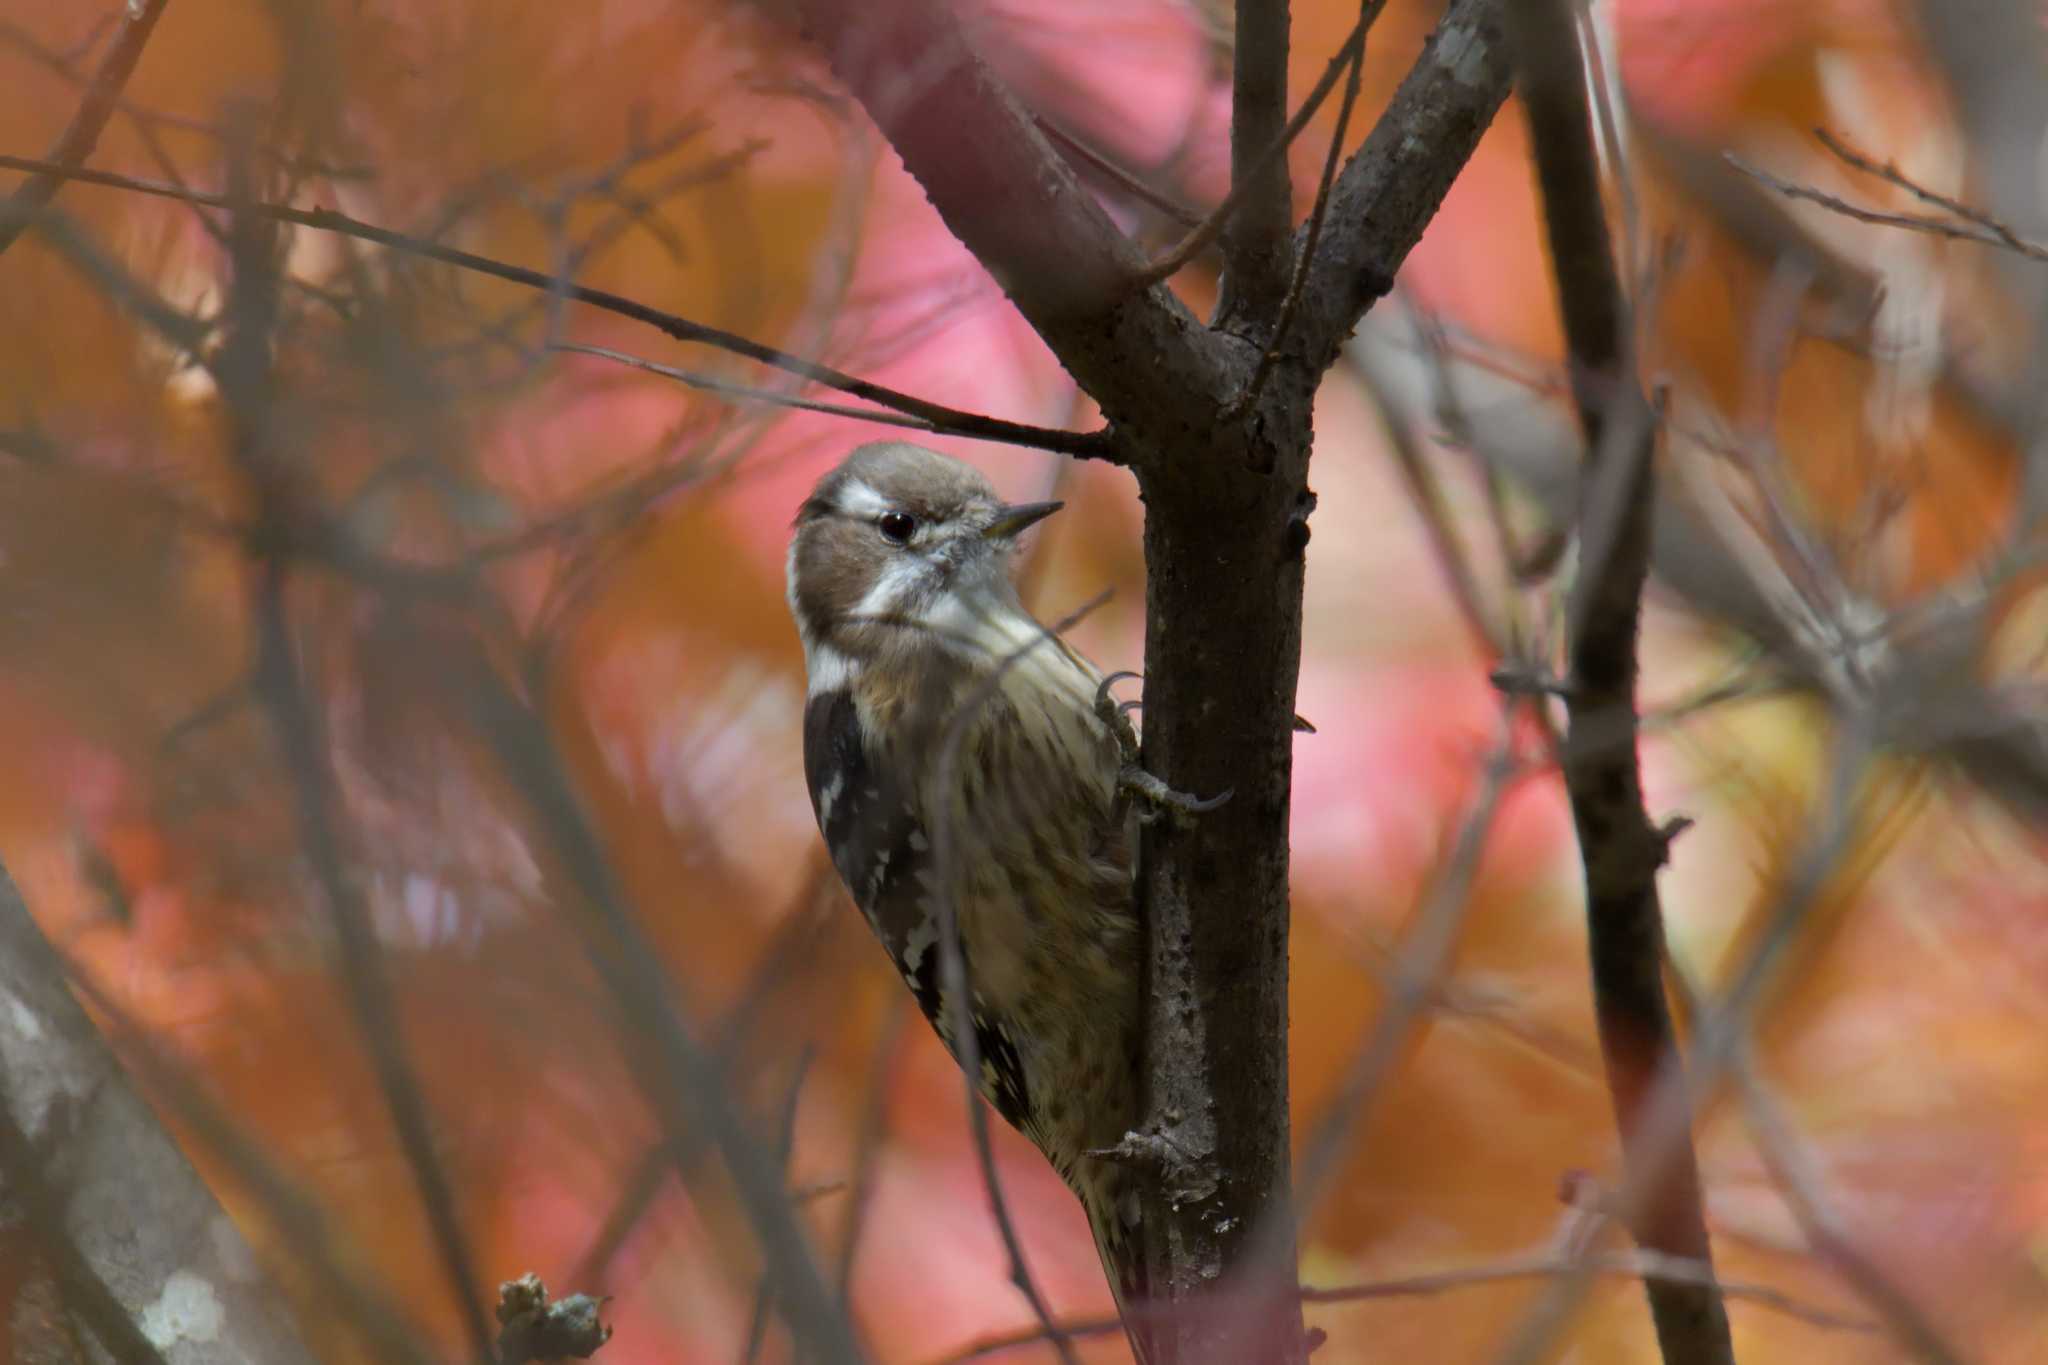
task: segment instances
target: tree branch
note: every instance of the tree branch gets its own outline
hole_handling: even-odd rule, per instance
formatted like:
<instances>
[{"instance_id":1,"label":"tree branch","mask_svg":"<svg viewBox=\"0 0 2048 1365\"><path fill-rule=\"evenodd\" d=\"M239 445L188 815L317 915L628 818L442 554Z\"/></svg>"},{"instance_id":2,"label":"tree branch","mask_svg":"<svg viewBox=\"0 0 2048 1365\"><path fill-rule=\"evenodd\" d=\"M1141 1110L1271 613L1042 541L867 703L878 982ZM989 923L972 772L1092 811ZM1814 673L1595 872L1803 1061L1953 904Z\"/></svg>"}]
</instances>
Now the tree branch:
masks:
<instances>
[{"instance_id":1,"label":"tree branch","mask_svg":"<svg viewBox=\"0 0 2048 1365\"><path fill-rule=\"evenodd\" d=\"M252 566L251 597L255 649L254 688L269 717L293 790L297 831L335 932L343 984L429 1224L434 1245L476 1362L492 1357L492 1335L472 1252L461 1226L452 1190L432 1140L430 1112L399 1027L397 1005L379 942L344 856L337 786L320 720L299 667L284 607L287 567L283 554L296 522L295 471L273 446L278 402L271 365L279 292L276 225L240 210L230 221L230 330L213 369L230 412L231 453L258 510L257 538L277 550ZM247 148L238 144L231 150L230 195L238 204L249 202Z\"/></svg>"},{"instance_id":2,"label":"tree branch","mask_svg":"<svg viewBox=\"0 0 2048 1365\"><path fill-rule=\"evenodd\" d=\"M224 1353L284 1365L310 1363L274 1287L246 1274L253 1255L208 1188L125 1076L91 1021L67 988L65 967L46 942L5 871L0 869L0 996L9 1017L0 1028L0 1200L21 1206L65 1300L115 1360L186 1365ZM220 1315L214 1340L152 1340L140 1325L151 1305L172 1300ZM29 1359L20 1321L0 1325L0 1355Z\"/></svg>"},{"instance_id":3,"label":"tree branch","mask_svg":"<svg viewBox=\"0 0 2048 1365\"><path fill-rule=\"evenodd\" d=\"M1227 221L1223 237L1226 266L1218 317L1222 326L1248 329L1262 336L1272 325L1286 293L1297 247L1291 239L1292 195L1288 158L1268 155L1288 127L1287 90L1290 20L1289 0L1239 0L1235 7L1236 26L1231 137L1232 195L1244 192L1243 207Z\"/></svg>"},{"instance_id":4,"label":"tree branch","mask_svg":"<svg viewBox=\"0 0 2048 1365\"><path fill-rule=\"evenodd\" d=\"M80 169L67 171L50 161L0 154L0 169L47 171L57 176L212 208L235 208L256 216L368 241L407 254L542 291L652 326L678 341L711 346L925 421L936 432L1050 450L1086 458L1114 459L1114 449L1105 432L1069 432L1023 424L937 404L788 353L742 336L658 309L613 292L571 283L555 276L370 224L328 209L305 210L259 200L236 206L228 196L187 190L174 185L111 173ZM0 205L0 228L14 221L12 204ZM34 220L36 212L23 211L21 221Z\"/></svg>"},{"instance_id":5,"label":"tree branch","mask_svg":"<svg viewBox=\"0 0 2048 1365\"><path fill-rule=\"evenodd\" d=\"M877 0L857 6L834 0L794 0L811 34L904 160L954 235L969 248L1114 424L1179 405L1192 438L1212 413L1227 368L1223 350L1162 284L1139 286L1145 263L1014 98L972 50L953 7L938 0ZM1131 449L1130 458L1155 458Z\"/></svg>"},{"instance_id":6,"label":"tree branch","mask_svg":"<svg viewBox=\"0 0 2048 1365\"><path fill-rule=\"evenodd\" d=\"M1291 267L1285 295L1275 315L1254 372L1237 403L1247 407L1255 404L1273 364L1277 359L1307 282L1308 272L1318 252L1345 138L1361 87L1364 62L1363 39L1384 7L1385 0L1362 0L1358 30L1361 45L1349 65L1337 119L1328 144L1314 202Z\"/></svg>"},{"instance_id":7,"label":"tree branch","mask_svg":"<svg viewBox=\"0 0 2048 1365\"><path fill-rule=\"evenodd\" d=\"M1333 191L1319 258L1312 262L1289 349L1317 373L1328 366L1363 314L1392 287L1394 277L1502 104L1509 88L1509 55L1501 22L1506 0L1453 0L1381 119L1340 173Z\"/></svg>"},{"instance_id":8,"label":"tree branch","mask_svg":"<svg viewBox=\"0 0 2048 1365\"><path fill-rule=\"evenodd\" d=\"M38 172L16 189L5 205L9 212L0 218L0 252L5 252L21 233L34 212L50 202L70 171L77 170L94 149L101 134L121 100L121 94L168 0L145 0L140 9L128 7L120 30L96 72L75 115L48 155L53 169Z\"/></svg>"},{"instance_id":9,"label":"tree branch","mask_svg":"<svg viewBox=\"0 0 2048 1365\"><path fill-rule=\"evenodd\" d=\"M731 1098L718 1061L687 1026L685 1008L652 949L542 717L502 676L473 639L428 636L423 623L407 622L423 649L440 649L447 699L466 708L551 842L575 891L586 951L622 1016L623 1036L642 1069L646 1095L667 1133L669 1157L681 1168L688 1165L691 1133L702 1133L720 1154L766 1259L777 1302L806 1358L836 1365L854 1365L864 1358L852 1326L820 1272L802 1221L785 1192L781 1176Z\"/></svg>"},{"instance_id":10,"label":"tree branch","mask_svg":"<svg viewBox=\"0 0 2048 1365\"><path fill-rule=\"evenodd\" d=\"M1395 1298L1424 1297L1524 1280L1552 1279L1582 1270L1593 1275L1632 1279L1666 1279L1692 1283L1713 1282L1723 1294L1825 1330L1870 1334L1879 1329L1875 1322L1812 1303L1764 1283L1713 1279L1710 1270L1695 1263L1640 1251L1605 1254L1582 1264L1552 1251L1543 1251L1491 1262L1394 1278L1321 1288L1303 1286L1298 1292L1303 1303L1340 1304ZM1045 1342L1044 1329L1027 1328L984 1337L934 1361L931 1365L965 1365ZM1075 1338L1110 1335L1120 1326L1114 1317L1072 1319L1062 1324L1062 1331Z\"/></svg>"},{"instance_id":11,"label":"tree branch","mask_svg":"<svg viewBox=\"0 0 2048 1365\"><path fill-rule=\"evenodd\" d=\"M1256 175L1251 181L1241 181L1173 247L1149 262L1141 279L1147 283L1169 279L1207 249L1235 215L1257 181ZM1338 78L1354 67L1365 37L1367 20L1364 15L1328 62L1324 73L1276 139L1264 152L1265 158L1283 158L1336 86Z\"/></svg>"},{"instance_id":12,"label":"tree branch","mask_svg":"<svg viewBox=\"0 0 2048 1365\"><path fill-rule=\"evenodd\" d=\"M1147 611L1144 764L1178 791L1235 796L1188 827L1161 820L1145 828L1139 859L1139 914L1145 927L1146 1095L1136 1149L1163 1154L1136 1182L1149 1304L1142 1310L1148 1365L1190 1361L1299 1362L1305 1353L1294 1277L1287 1076L1288 827L1305 546L1314 499L1307 486L1313 393L1340 340L1397 269L1506 93L1496 0L1459 0L1380 127L1340 178L1324 236L1336 244L1321 280L1340 282L1342 298L1319 299L1314 278L1303 293L1303 321L1255 399L1240 402L1264 348L1224 331L1203 330L1165 290L967 45L949 6L930 0L848 6L841 0L795 0L838 72L890 138L953 232L972 250L1110 419L1119 458L1134 467L1146 506ZM1286 269L1262 308L1284 307ZM1362 261L1375 271L1373 287L1353 287ZM1278 144L1276 123L1257 144L1262 157Z\"/></svg>"},{"instance_id":13,"label":"tree branch","mask_svg":"<svg viewBox=\"0 0 2048 1365\"><path fill-rule=\"evenodd\" d=\"M1839 1222L1826 1198L1815 1162L1758 1071L1748 1038L1736 1046L1730 1067L1753 1139L1765 1166L1815 1254L1831 1266L1880 1314L1893 1336L1929 1365L1963 1365L1965 1358L1908 1292L1895 1283Z\"/></svg>"},{"instance_id":14,"label":"tree branch","mask_svg":"<svg viewBox=\"0 0 2048 1365\"><path fill-rule=\"evenodd\" d=\"M1677 1060L1676 1039L1663 986L1664 935L1656 876L1666 857L1665 836L1651 824L1641 791L1634 705L1640 605L1649 562L1656 424L1635 378L1629 315L1612 255L1586 98L1584 72L1568 0L1525 0L1511 7L1509 20L1542 194L1546 226L1571 360L1574 393L1593 466L1580 502L1581 569L1570 612L1569 729L1561 758L1584 868L1596 1021L1631 1182L1648 1191L1628 1212L1631 1232L1643 1250L1712 1265L1690 1133L1681 1131L1654 1152L1644 1126L1660 1070ZM1645 1285L1666 1365L1732 1365L1733 1349L1723 1300L1711 1280L1697 1284L1652 1279Z\"/></svg>"}]
</instances>

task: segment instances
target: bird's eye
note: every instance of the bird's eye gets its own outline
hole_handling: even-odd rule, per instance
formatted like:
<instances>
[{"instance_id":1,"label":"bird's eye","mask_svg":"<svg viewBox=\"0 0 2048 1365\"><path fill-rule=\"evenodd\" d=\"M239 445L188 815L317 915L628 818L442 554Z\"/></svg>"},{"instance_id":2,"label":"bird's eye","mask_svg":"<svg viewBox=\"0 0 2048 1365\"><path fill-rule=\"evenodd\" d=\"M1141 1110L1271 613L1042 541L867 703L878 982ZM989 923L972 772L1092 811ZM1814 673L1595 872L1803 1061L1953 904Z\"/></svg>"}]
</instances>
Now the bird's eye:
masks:
<instances>
[{"instance_id":1,"label":"bird's eye","mask_svg":"<svg viewBox=\"0 0 2048 1365\"><path fill-rule=\"evenodd\" d=\"M891 511L883 514L879 519L878 525L883 536L894 544L901 545L906 544L915 532L917 524L915 518L908 514L900 511Z\"/></svg>"}]
</instances>

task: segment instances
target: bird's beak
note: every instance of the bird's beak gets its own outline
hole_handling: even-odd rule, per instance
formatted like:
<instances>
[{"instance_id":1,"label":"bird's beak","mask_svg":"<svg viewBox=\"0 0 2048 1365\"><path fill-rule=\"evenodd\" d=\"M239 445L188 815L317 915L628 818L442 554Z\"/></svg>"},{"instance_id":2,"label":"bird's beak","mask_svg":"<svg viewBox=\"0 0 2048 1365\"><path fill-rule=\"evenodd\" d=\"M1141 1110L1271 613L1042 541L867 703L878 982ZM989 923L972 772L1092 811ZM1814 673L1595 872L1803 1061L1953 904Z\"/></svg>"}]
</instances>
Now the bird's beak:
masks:
<instances>
[{"instance_id":1,"label":"bird's beak","mask_svg":"<svg viewBox=\"0 0 2048 1365\"><path fill-rule=\"evenodd\" d=\"M982 533L985 539L1000 541L1012 539L1026 529L1061 509L1064 504L1060 501L1005 505L999 510L995 518Z\"/></svg>"}]
</instances>

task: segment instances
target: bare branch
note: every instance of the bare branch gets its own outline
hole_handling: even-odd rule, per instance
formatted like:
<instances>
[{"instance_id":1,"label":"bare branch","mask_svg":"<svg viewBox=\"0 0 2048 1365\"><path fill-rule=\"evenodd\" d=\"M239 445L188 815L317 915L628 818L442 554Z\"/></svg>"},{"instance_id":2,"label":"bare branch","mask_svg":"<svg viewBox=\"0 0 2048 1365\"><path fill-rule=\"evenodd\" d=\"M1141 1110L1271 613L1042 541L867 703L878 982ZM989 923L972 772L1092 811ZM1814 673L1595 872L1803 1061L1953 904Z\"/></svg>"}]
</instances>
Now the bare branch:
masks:
<instances>
[{"instance_id":1,"label":"bare branch","mask_svg":"<svg viewBox=\"0 0 2048 1365\"><path fill-rule=\"evenodd\" d=\"M1811 186L1787 180L1757 166L1731 151L1723 154L1729 164L1786 198L1814 203L1833 212L1866 223L1903 229L2012 251L2033 260L2048 262L2048 246L2018 236L2002 225L1988 226L1976 216L1962 218L1878 210L1861 206ZM1895 171L1887 179L1897 176L1894 184L1905 181ZM1924 197L1930 193L1911 187ZM1881 175L1885 168L1875 168Z\"/></svg>"},{"instance_id":2,"label":"bare branch","mask_svg":"<svg viewBox=\"0 0 2048 1365\"><path fill-rule=\"evenodd\" d=\"M1739 1049L1780 957L1805 920L1858 824L1852 795L1870 757L1869 735L1853 720L1838 739L1821 814L1814 822L1814 832L1786 875L1784 889L1768 911L1747 953L1729 975L1728 984L1695 1021L1692 1050L1684 1065L1670 1052L1637 1106L1633 1136L1625 1140L1625 1177L1612 1202L1615 1215L1633 1227L1664 1197L1672 1168L1692 1161L1691 1129L1695 1096L1706 1096L1719 1084ZM1594 1271L1589 1255L1583 1255L1549 1284L1499 1358L1507 1365L1532 1365L1551 1356L1551 1345L1588 1287ZM1694 1292L1720 1302L1710 1289Z\"/></svg>"},{"instance_id":3,"label":"bare branch","mask_svg":"<svg viewBox=\"0 0 2048 1365\"><path fill-rule=\"evenodd\" d=\"M1630 1231L1644 1250L1712 1265L1691 1138L1682 1128L1652 1163L1642 1128L1660 1067L1676 1068L1676 1037L1662 983L1664 932L1656 876L1665 859L1665 840L1644 808L1636 740L1637 631L1650 550L1656 422L1636 385L1630 324L1605 217L1581 56L1568 0L1528 0L1510 7L1510 29L1530 130L1581 423L1593 461L1580 506L1581 571L1570 613L1569 733L1561 756L1584 868L1596 1019L1626 1163L1644 1195L1631 1209ZM1733 1347L1724 1306L1714 1285L1652 1280L1645 1285L1666 1365L1733 1365Z\"/></svg>"},{"instance_id":4,"label":"bare branch","mask_svg":"<svg viewBox=\"0 0 2048 1365\"><path fill-rule=\"evenodd\" d=\"M490 1360L492 1335L484 1310L474 1260L455 1209L453 1193L434 1147L426 1101L399 1033L396 1002L373 930L342 857L333 812L336 795L313 713L295 667L283 609L283 571L278 565L262 571L254 612L258 638L257 683L291 772L298 806L300 836L318 879L340 950L343 979L431 1230L476 1360Z\"/></svg>"},{"instance_id":5,"label":"bare branch","mask_svg":"<svg viewBox=\"0 0 2048 1365\"><path fill-rule=\"evenodd\" d=\"M895 413L802 399L783 392L729 382L712 376L668 366L607 347L569 342L552 343L548 349L560 353L587 355L608 360L624 366L672 379L689 387L733 399L848 418L925 432L938 432L943 429L930 420Z\"/></svg>"},{"instance_id":6,"label":"bare branch","mask_svg":"<svg viewBox=\"0 0 2048 1365\"><path fill-rule=\"evenodd\" d=\"M1509 87L1508 51L1501 24L1505 0L1453 0L1377 125L1338 175L1327 216L1334 226L1310 270L1291 349L1317 374L1328 365L1363 313L1392 287L1394 276L1505 98Z\"/></svg>"},{"instance_id":7,"label":"bare branch","mask_svg":"<svg viewBox=\"0 0 2048 1365\"><path fill-rule=\"evenodd\" d=\"M144 1089L201 1145L211 1150L321 1287L332 1293L379 1360L428 1365L417 1332L342 1269L317 1207L301 1197L124 1015L120 1005L64 960L43 937L11 884L0 872L0 987L36 1026L0 1031L0 1059L13 1115L32 1139L64 1150L66 1174L58 1192L67 1202L66 1222L77 1229L78 1247L135 1317L158 1296L175 1270L189 1271L225 1306L226 1333L205 1349L205 1358L236 1343L246 1358L287 1365L310 1362L273 1284L244 1277L251 1253L181 1150L161 1126L66 985L73 982ZM58 1106L58 1099L82 1091L96 1097L89 1107ZM204 1357L173 1346L174 1362Z\"/></svg>"},{"instance_id":8,"label":"bare branch","mask_svg":"<svg viewBox=\"0 0 2048 1365\"><path fill-rule=\"evenodd\" d=\"M1456 838L1444 858L1384 974L1385 1003L1369 1034L1360 1042L1328 1112L1305 1144L1296 1185L1303 1207L1313 1208L1339 1167L1349 1137L1365 1123L1375 1098L1407 1045L1414 1023L1439 996L1443 975L1451 964L1470 905L1470 893L1501 801L1517 773L1510 747L1513 732L1505 716L1501 746L1485 760L1480 788L1459 823Z\"/></svg>"},{"instance_id":9,"label":"bare branch","mask_svg":"<svg viewBox=\"0 0 2048 1365\"><path fill-rule=\"evenodd\" d=\"M775 1147L782 1177L786 1183L794 1148L798 1105L813 1056L812 1050L807 1047L798 1055L777 1122ZM755 1365L765 1344L774 1298L772 1276L763 1275L757 1287L743 1358L743 1365Z\"/></svg>"},{"instance_id":10,"label":"bare branch","mask_svg":"<svg viewBox=\"0 0 2048 1365\"><path fill-rule=\"evenodd\" d=\"M1396 465L1422 522L1433 557L1481 657L1498 658L1508 653L1507 641L1488 610L1474 568L1460 538L1449 507L1414 430L1365 363L1353 365L1362 382L1377 398Z\"/></svg>"},{"instance_id":11,"label":"bare branch","mask_svg":"<svg viewBox=\"0 0 2048 1365\"><path fill-rule=\"evenodd\" d=\"M650 325L679 341L712 346L926 421L953 434L1054 450L1083 457L1111 459L1113 448L1105 434L1061 432L998 419L937 404L787 353L753 340L652 307L611 292L563 281L547 274L375 226L328 209L304 210L281 204L253 202L243 207L251 214L375 243L404 253L539 290L558 292L562 297ZM186 190L166 183L89 170L63 171L62 177L214 208L234 208L227 196ZM61 171L53 162L0 154L0 169ZM0 205L0 225L11 220Z\"/></svg>"},{"instance_id":12,"label":"bare branch","mask_svg":"<svg viewBox=\"0 0 2048 1365\"><path fill-rule=\"evenodd\" d=\"M113 1360L129 1365L184 1365L199 1358L193 1342L153 1338L143 1324L151 1304L185 1292L220 1315L214 1347L281 1363L309 1360L269 1284L251 1281L236 1263L252 1257L205 1183L127 1079L93 1023L69 992L62 963L46 942L4 869L0 869L0 998L11 1012L10 1026L0 1030L0 1201L26 1222L35 1254L64 1304ZM15 1359L43 1358L31 1338L34 1317L18 1284L11 1287L12 1319L0 1329L0 1353Z\"/></svg>"},{"instance_id":13,"label":"bare branch","mask_svg":"<svg viewBox=\"0 0 2048 1365\"><path fill-rule=\"evenodd\" d=\"M1384 8L1385 0L1364 0L1358 25L1361 40L1347 77L1336 123L1330 138L1314 204L1297 251L1284 298L1272 326L1271 334L1242 396L1234 402L1246 408L1255 405L1297 311L1313 261L1317 254L1334 183L1351 117L1360 90L1365 54L1363 38Z\"/></svg>"},{"instance_id":14,"label":"bare branch","mask_svg":"<svg viewBox=\"0 0 2048 1365\"><path fill-rule=\"evenodd\" d=\"M835 1288L842 1305L850 1303L852 1276L872 1200L880 1156L887 1133L889 1073L910 1014L910 1000L899 997L890 1009L874 1045L865 1080L863 1102L856 1131L855 1150L844 1231L837 1258Z\"/></svg>"},{"instance_id":15,"label":"bare branch","mask_svg":"<svg viewBox=\"0 0 2048 1365\"><path fill-rule=\"evenodd\" d=\"M277 553L253 566L252 610L255 638L254 688L268 715L292 783L300 838L334 929L346 991L413 1178L476 1361L491 1360L493 1335L472 1256L454 1206L454 1196L434 1146L426 1101L399 1031L397 1006L371 921L346 864L337 812L340 801L322 728L299 669L284 605L287 564ZM232 327L214 368L233 421L233 455L259 510L257 537L281 552L290 544L300 513L290 500L295 475L271 444L277 406L270 369L278 299L275 224L237 211L229 235L233 282L229 305ZM234 198L246 202L247 158L236 154L229 167Z\"/></svg>"},{"instance_id":16,"label":"bare branch","mask_svg":"<svg viewBox=\"0 0 2048 1365\"><path fill-rule=\"evenodd\" d=\"M46 1263L64 1303L117 1365L167 1365L163 1356L137 1323L139 1316L122 1303L66 1225L62 1203L44 1169L44 1161L8 1103L4 1085L0 1087L0 1191L19 1212L34 1237L37 1256ZM42 1353L23 1337L28 1329L18 1316L6 1327L4 1340L14 1358L33 1357Z\"/></svg>"},{"instance_id":17,"label":"bare branch","mask_svg":"<svg viewBox=\"0 0 2048 1365\"><path fill-rule=\"evenodd\" d=\"M1660 1279L1699 1285L1712 1284L1725 1296L1828 1330L1870 1334L1880 1329L1876 1323L1813 1304L1766 1284L1713 1278L1710 1269L1693 1262L1640 1251L1604 1254L1582 1264L1593 1275L1626 1279ZM1461 1268L1325 1288L1301 1287L1299 1294L1302 1303L1339 1304L1391 1298L1425 1297L1470 1288L1535 1279L1551 1279L1582 1268L1570 1258L1547 1252ZM931 1365L965 1365L1045 1342L1041 1329L1023 1329L982 1339L935 1361ZM1067 1335L1078 1338L1107 1335L1118 1330L1115 1318L1070 1319L1060 1325Z\"/></svg>"},{"instance_id":18,"label":"bare branch","mask_svg":"<svg viewBox=\"0 0 2048 1365\"><path fill-rule=\"evenodd\" d=\"M1164 405L1198 409L1224 392L1225 352L1163 285L1147 282L1136 248L1115 226L1016 100L971 48L954 7L939 0L880 0L856 6L837 0L799 0L798 7L838 74L890 140L956 237L969 248L1113 422Z\"/></svg>"},{"instance_id":19,"label":"bare branch","mask_svg":"<svg viewBox=\"0 0 2048 1365\"><path fill-rule=\"evenodd\" d=\"M1171 249L1147 264L1142 278L1148 282L1168 279L1200 255L1222 234L1261 179L1265 161L1260 162L1247 177L1237 179L1221 204ZM1363 48L1365 29L1362 21L1328 62L1324 72L1292 118L1263 153L1265 160L1283 160L1288 149L1322 106L1338 80L1357 59Z\"/></svg>"},{"instance_id":20,"label":"bare branch","mask_svg":"<svg viewBox=\"0 0 2048 1365\"><path fill-rule=\"evenodd\" d=\"M1115 188L1151 208L1182 227L1190 229L1201 225L1202 217L1178 201L1157 190L1084 139L1073 133L1042 112L1035 112L1033 116L1038 129L1067 155L1098 175Z\"/></svg>"},{"instance_id":21,"label":"bare branch","mask_svg":"<svg viewBox=\"0 0 2048 1365\"><path fill-rule=\"evenodd\" d=\"M863 1358L852 1327L823 1278L778 1171L740 1118L714 1059L687 1028L671 982L662 973L542 719L465 640L453 639L441 649L449 666L442 670L449 699L466 706L555 846L583 903L582 925L588 953L634 1037L648 1040L655 1064L643 1069L643 1086L669 1138L671 1159L685 1163L689 1134L701 1129L722 1157L774 1275L776 1298L808 1357L833 1365L851 1365Z\"/></svg>"},{"instance_id":22,"label":"bare branch","mask_svg":"<svg viewBox=\"0 0 2048 1365\"><path fill-rule=\"evenodd\" d=\"M1963 1358L1905 1290L1895 1284L1845 1232L1831 1210L1811 1158L1756 1067L1752 1049L1745 1042L1737 1046L1731 1070L1762 1159L1815 1252L1848 1281L1860 1296L1878 1312L1893 1335L1930 1365L1962 1365Z\"/></svg>"},{"instance_id":23,"label":"bare branch","mask_svg":"<svg viewBox=\"0 0 2048 1365\"><path fill-rule=\"evenodd\" d=\"M4 207L9 211L0 217L0 254L12 245L36 210L51 202L69 172L76 171L91 154L104 128L120 101L122 92L168 0L142 0L139 8L131 3L125 8L121 28L94 75L78 110L48 155L49 168L36 171L31 178L16 189Z\"/></svg>"},{"instance_id":24,"label":"bare branch","mask_svg":"<svg viewBox=\"0 0 2048 1365\"><path fill-rule=\"evenodd\" d=\"M190 134L225 145L235 135L224 126L144 106L124 95L115 100L115 108L129 120L151 154L172 178L161 135L165 130ZM97 73L83 72L69 54L47 46L21 25L0 19L0 40L80 90L90 90ZM302 159L277 147L260 145L253 149L261 161L294 174L314 176L328 180L358 180L370 178L370 170L360 165L337 165Z\"/></svg>"},{"instance_id":25,"label":"bare branch","mask_svg":"<svg viewBox=\"0 0 2048 1365\"><path fill-rule=\"evenodd\" d=\"M1291 239L1292 191L1286 155L1272 155L1272 148L1286 145L1290 0L1239 0L1236 5L1231 128L1232 197L1241 197L1241 208L1226 218L1223 239L1226 268L1217 319L1226 327L1264 332L1280 307L1293 266L1295 244ZM1354 81L1362 41L1352 47Z\"/></svg>"}]
</instances>

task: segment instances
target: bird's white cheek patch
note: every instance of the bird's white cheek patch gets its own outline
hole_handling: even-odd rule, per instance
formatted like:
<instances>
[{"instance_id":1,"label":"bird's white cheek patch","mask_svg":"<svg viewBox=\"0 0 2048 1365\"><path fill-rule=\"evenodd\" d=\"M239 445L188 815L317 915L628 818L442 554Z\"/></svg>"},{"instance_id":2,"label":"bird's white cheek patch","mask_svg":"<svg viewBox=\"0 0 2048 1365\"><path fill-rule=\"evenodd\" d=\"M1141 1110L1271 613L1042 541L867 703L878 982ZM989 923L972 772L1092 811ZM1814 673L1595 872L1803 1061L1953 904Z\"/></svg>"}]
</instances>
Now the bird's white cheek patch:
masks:
<instances>
[{"instance_id":1,"label":"bird's white cheek patch","mask_svg":"<svg viewBox=\"0 0 2048 1365\"><path fill-rule=\"evenodd\" d=\"M888 561L879 577L850 614L855 619L873 619L900 616L906 603L910 600L925 570L920 562L908 556L899 556Z\"/></svg>"},{"instance_id":2,"label":"bird's white cheek patch","mask_svg":"<svg viewBox=\"0 0 2048 1365\"><path fill-rule=\"evenodd\" d=\"M806 641L807 695L813 697L844 689L850 685L854 671L852 660L826 643Z\"/></svg>"}]
</instances>

